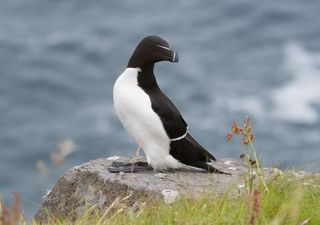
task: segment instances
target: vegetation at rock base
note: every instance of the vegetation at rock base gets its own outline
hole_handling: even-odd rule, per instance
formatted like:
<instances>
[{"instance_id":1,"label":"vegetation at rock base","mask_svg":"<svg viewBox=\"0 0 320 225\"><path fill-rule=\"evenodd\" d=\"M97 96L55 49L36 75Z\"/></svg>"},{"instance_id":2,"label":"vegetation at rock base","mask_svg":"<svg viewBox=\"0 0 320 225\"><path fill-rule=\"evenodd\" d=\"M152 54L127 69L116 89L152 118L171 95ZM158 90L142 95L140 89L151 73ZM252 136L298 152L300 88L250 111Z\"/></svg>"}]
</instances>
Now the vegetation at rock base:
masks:
<instances>
[{"instance_id":1,"label":"vegetation at rock base","mask_svg":"<svg viewBox=\"0 0 320 225\"><path fill-rule=\"evenodd\" d=\"M224 193L218 196L204 193L200 198L194 199L195 198L181 197L169 205L163 202L155 201L142 202L130 208L127 203L127 198L121 199L117 199L107 208L103 211L98 211L95 205L87 208L84 215L75 221L71 221L66 218L62 219L49 216L49 221L43 224L52 225L84 225L88 224L103 225L125 225L130 224L134 225L149 224L193 224L197 225L202 224L219 224L223 225L244 224L296 225L320 225L320 175L291 170L281 171L275 168L271 175L265 177L253 143L254 139L249 118L245 118L243 127L239 127L237 123L233 123L231 130L226 137L231 140L233 136L238 135L242 137L242 143L245 148L245 153L241 154L240 158L246 163L248 171L243 177L244 185L235 184L226 189ZM29 222L25 221L19 211L19 195L14 193L14 199L12 207L8 208L2 203L0 207L0 225L30 224L35 225L41 225L35 221Z\"/></svg>"},{"instance_id":2,"label":"vegetation at rock base","mask_svg":"<svg viewBox=\"0 0 320 225\"><path fill-rule=\"evenodd\" d=\"M192 199L184 197L179 199L168 206L162 202L147 202L143 203L137 208L127 207L125 200L117 200L103 212L98 212L94 207L88 208L84 216L73 222L68 221L65 219L52 218L45 224L56 225L67 225L72 224L76 225L95 224L100 225L139 224L219 224L223 225L230 224L252 224L289 225L310 224L320 225L320 180L319 176L313 175L302 175L294 171L286 171L281 174L277 170L267 183L268 191L256 192L255 196L250 203L254 206L254 210L248 212L247 208L248 200L243 189L235 186L226 191L223 195L215 197L204 194L200 199ZM35 221L28 223L19 215L18 206L18 201L17 196L13 207L9 209L2 205L1 208L0 225L29 224L38 225ZM234 188L235 192L230 190Z\"/></svg>"}]
</instances>

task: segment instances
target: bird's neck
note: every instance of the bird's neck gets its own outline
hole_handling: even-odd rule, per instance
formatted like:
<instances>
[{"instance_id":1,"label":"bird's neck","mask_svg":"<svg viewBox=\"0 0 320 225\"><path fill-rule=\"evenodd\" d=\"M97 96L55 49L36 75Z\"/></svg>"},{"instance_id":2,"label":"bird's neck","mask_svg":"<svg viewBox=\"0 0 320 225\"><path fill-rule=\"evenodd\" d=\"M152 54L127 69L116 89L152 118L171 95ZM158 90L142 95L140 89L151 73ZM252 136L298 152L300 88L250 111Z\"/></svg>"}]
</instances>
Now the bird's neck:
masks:
<instances>
[{"instance_id":1,"label":"bird's neck","mask_svg":"<svg viewBox=\"0 0 320 225\"><path fill-rule=\"evenodd\" d=\"M146 66L144 66L140 68L141 70L138 74L138 83L140 87L146 90L151 89L157 89L159 88L157 82L155 78L154 71L154 64L150 64Z\"/></svg>"}]
</instances>

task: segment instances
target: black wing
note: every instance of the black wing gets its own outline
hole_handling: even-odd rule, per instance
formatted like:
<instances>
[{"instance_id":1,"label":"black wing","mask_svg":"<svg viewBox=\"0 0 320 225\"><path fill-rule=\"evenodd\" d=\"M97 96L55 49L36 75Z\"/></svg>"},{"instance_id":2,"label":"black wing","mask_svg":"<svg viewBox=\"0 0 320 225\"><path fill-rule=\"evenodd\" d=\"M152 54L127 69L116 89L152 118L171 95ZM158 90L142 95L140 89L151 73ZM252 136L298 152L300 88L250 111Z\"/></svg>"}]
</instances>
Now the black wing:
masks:
<instances>
[{"instance_id":1,"label":"black wing","mask_svg":"<svg viewBox=\"0 0 320 225\"><path fill-rule=\"evenodd\" d=\"M181 162L189 165L188 161L189 162L207 162L214 161L216 160L214 156L205 149L188 133L186 137L183 139L176 141L171 142L170 147L171 147L170 152L170 154Z\"/></svg>"},{"instance_id":2,"label":"black wing","mask_svg":"<svg viewBox=\"0 0 320 225\"><path fill-rule=\"evenodd\" d=\"M160 118L167 133L170 139L176 138L181 136L185 134L187 130L187 124L183 118L178 110L168 97L164 94L158 89L159 90L155 90L148 92L148 94L151 100L152 106L152 108L157 114Z\"/></svg>"},{"instance_id":3,"label":"black wing","mask_svg":"<svg viewBox=\"0 0 320 225\"><path fill-rule=\"evenodd\" d=\"M215 157L206 150L189 134L187 134L187 136L183 139L176 141L172 141L170 144L170 154L176 159L182 163L191 166L203 169L210 173L228 174L208 164L208 162L215 161Z\"/></svg>"},{"instance_id":4,"label":"black wing","mask_svg":"<svg viewBox=\"0 0 320 225\"><path fill-rule=\"evenodd\" d=\"M204 169L212 173L216 173L227 174L207 164L207 162L214 161L217 159L205 149L189 134L184 138L176 141L171 141L170 146L170 154L179 161L184 164ZM157 114L160 118L167 133L170 139L176 138L184 135L187 131L187 124L176 107L166 95L162 93L160 89L155 89L151 90L146 90L151 100L152 108Z\"/></svg>"}]
</instances>

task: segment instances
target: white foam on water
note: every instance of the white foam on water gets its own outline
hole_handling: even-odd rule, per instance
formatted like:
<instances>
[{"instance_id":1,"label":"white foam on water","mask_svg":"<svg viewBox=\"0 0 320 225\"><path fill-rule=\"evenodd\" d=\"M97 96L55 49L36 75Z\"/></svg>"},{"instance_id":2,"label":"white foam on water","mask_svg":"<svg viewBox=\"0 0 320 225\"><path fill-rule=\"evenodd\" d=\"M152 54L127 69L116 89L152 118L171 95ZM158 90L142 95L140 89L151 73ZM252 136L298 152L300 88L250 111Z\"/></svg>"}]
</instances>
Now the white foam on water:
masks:
<instances>
[{"instance_id":1,"label":"white foam on water","mask_svg":"<svg viewBox=\"0 0 320 225\"><path fill-rule=\"evenodd\" d=\"M265 115L266 108L264 104L262 99L256 96L245 96L235 97L237 96L229 97L223 96L218 98L217 97L216 101L219 107L222 107L227 109L230 111L235 112L239 112L248 114L248 113L257 118L263 118L267 115Z\"/></svg>"},{"instance_id":2,"label":"white foam on water","mask_svg":"<svg viewBox=\"0 0 320 225\"><path fill-rule=\"evenodd\" d=\"M286 44L284 49L286 58L285 65L291 77L289 81L272 93L272 99L274 106L272 113L275 117L286 120L290 122L296 122L310 124L316 123L319 118L319 114L313 104L320 104L320 54L315 54L309 52L299 44L294 42Z\"/></svg>"}]
</instances>

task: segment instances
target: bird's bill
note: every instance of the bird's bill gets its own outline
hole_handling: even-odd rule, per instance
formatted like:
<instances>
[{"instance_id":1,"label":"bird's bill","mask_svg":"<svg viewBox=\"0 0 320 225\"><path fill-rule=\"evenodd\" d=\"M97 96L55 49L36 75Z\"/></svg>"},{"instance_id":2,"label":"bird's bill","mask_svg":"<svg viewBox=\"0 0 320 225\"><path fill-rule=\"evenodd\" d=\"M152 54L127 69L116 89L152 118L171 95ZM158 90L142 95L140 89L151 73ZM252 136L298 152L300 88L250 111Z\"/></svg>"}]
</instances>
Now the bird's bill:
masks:
<instances>
[{"instance_id":1,"label":"bird's bill","mask_svg":"<svg viewBox=\"0 0 320 225\"><path fill-rule=\"evenodd\" d=\"M160 45L155 45L155 46L165 50L170 53L168 60L173 63L178 63L179 59L179 57L178 53L170 48Z\"/></svg>"},{"instance_id":2,"label":"bird's bill","mask_svg":"<svg viewBox=\"0 0 320 225\"><path fill-rule=\"evenodd\" d=\"M179 56L177 52L173 50L171 50L172 56L171 58L170 56L170 62L177 63L178 63L179 59Z\"/></svg>"}]
</instances>

